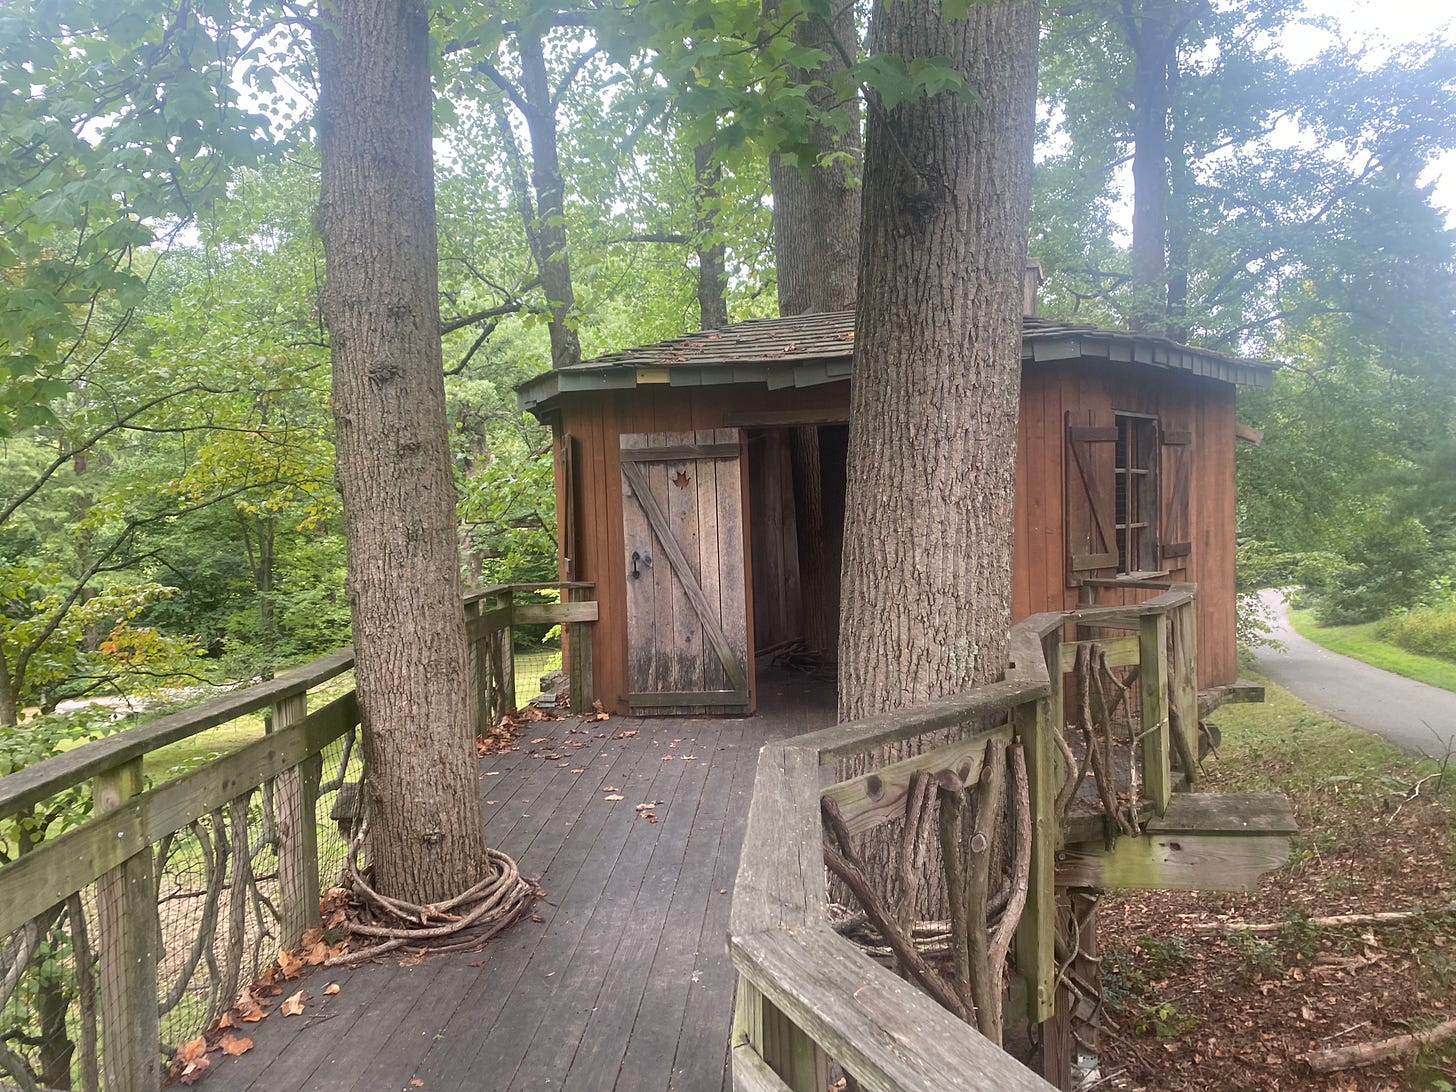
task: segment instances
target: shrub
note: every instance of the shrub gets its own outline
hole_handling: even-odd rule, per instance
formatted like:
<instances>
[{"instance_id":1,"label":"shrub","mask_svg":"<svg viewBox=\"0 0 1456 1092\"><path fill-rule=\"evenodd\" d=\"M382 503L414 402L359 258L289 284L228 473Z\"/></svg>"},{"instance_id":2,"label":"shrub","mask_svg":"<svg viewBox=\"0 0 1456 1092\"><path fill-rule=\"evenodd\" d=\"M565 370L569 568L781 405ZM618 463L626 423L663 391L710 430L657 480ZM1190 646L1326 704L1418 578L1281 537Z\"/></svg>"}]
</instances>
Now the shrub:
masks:
<instances>
[{"instance_id":1,"label":"shrub","mask_svg":"<svg viewBox=\"0 0 1456 1092\"><path fill-rule=\"evenodd\" d=\"M1449 600L1435 605L1417 608L1389 616L1378 624L1375 632L1378 637L1408 651L1432 656L1456 662L1456 600Z\"/></svg>"}]
</instances>

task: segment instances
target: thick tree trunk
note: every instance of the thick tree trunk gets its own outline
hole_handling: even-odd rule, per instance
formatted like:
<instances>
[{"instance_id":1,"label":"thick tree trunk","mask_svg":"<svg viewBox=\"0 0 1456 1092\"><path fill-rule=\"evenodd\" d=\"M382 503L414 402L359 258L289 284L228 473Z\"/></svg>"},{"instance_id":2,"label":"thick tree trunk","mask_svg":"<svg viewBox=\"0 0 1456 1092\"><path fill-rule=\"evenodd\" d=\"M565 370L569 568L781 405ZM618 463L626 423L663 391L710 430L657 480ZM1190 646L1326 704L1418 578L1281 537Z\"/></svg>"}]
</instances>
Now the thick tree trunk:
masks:
<instances>
[{"instance_id":1,"label":"thick tree trunk","mask_svg":"<svg viewBox=\"0 0 1456 1092\"><path fill-rule=\"evenodd\" d=\"M332 345L337 458L349 551L349 581L371 821L371 855L378 887L387 894L423 904L457 894L482 876L486 863L483 818L476 782L467 651L456 546L455 496L447 440L438 313L428 10L419 0L359 0L327 9L314 35L320 74L321 228L329 272L321 303Z\"/></svg>"},{"instance_id":2,"label":"thick tree trunk","mask_svg":"<svg viewBox=\"0 0 1456 1092\"><path fill-rule=\"evenodd\" d=\"M905 58L949 57L981 101L972 103L946 93L871 111L867 138L860 296L857 311L839 677L840 717L846 720L899 707L995 679L1005 670L1008 649L1012 510L1020 364L1021 303L1029 218L1039 18L1037 0L1001 0L971 5L966 18L947 23L934 0L898 0L874 11L870 49Z\"/></svg>"}]
</instances>

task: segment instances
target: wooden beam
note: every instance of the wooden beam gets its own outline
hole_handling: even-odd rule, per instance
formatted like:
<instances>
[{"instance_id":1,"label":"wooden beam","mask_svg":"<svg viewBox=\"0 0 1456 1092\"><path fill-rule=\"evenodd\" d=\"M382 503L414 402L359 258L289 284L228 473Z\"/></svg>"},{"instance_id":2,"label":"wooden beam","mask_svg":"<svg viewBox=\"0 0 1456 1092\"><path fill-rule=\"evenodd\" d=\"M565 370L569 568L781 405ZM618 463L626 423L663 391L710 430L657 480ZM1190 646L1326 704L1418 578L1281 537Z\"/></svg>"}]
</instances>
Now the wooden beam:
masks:
<instances>
[{"instance_id":1,"label":"wooden beam","mask_svg":"<svg viewBox=\"0 0 1456 1092\"><path fill-rule=\"evenodd\" d=\"M1016 932L1016 962L1027 987L1027 1015L1032 1024L1046 1021L1054 1011L1056 966L1055 955L1056 912L1054 874L1058 827L1054 804L1061 781L1057 775L1057 749L1052 740L1053 717L1061 715L1061 707L1049 697L1017 707L1012 724L1025 752L1032 823L1031 859L1026 904Z\"/></svg>"},{"instance_id":2,"label":"wooden beam","mask_svg":"<svg viewBox=\"0 0 1456 1092\"><path fill-rule=\"evenodd\" d=\"M1266 700L1265 689L1262 685L1240 682L1234 684L1209 688L1198 691L1198 714L1200 719L1224 704L1253 703L1262 703Z\"/></svg>"},{"instance_id":3,"label":"wooden beam","mask_svg":"<svg viewBox=\"0 0 1456 1092\"><path fill-rule=\"evenodd\" d=\"M1159 832L1132 838L1118 838L1110 850L1099 843L1082 843L1064 848L1058 859L1056 882L1059 886L1120 890L1253 891L1262 875L1284 866L1290 855L1290 837L1276 834L1171 833Z\"/></svg>"},{"instance_id":4,"label":"wooden beam","mask_svg":"<svg viewBox=\"0 0 1456 1092\"><path fill-rule=\"evenodd\" d=\"M1009 740L1012 733L1009 724L974 734L966 739L889 764L874 771L833 785L824 790L823 795L835 801L851 834L860 834L892 819L903 819L910 781L916 773L950 771L964 784L973 784L980 776L987 744L994 739Z\"/></svg>"},{"instance_id":5,"label":"wooden beam","mask_svg":"<svg viewBox=\"0 0 1456 1092\"><path fill-rule=\"evenodd\" d=\"M596 622L599 618L598 602L593 601L581 602L549 603L516 603L511 609L513 625L530 624L561 624L581 622Z\"/></svg>"},{"instance_id":6,"label":"wooden beam","mask_svg":"<svg viewBox=\"0 0 1456 1092\"><path fill-rule=\"evenodd\" d=\"M1139 673L1141 754L1144 790L1158 815L1162 815L1167 807L1172 793L1172 784L1168 706L1167 615L1158 614L1143 617L1140 628L1140 669Z\"/></svg>"},{"instance_id":7,"label":"wooden beam","mask_svg":"<svg viewBox=\"0 0 1456 1092\"><path fill-rule=\"evenodd\" d=\"M771 410L748 410L724 413L723 422L725 427L782 428L801 426L847 425L849 421L848 406L842 409L818 410L807 409Z\"/></svg>"},{"instance_id":8,"label":"wooden beam","mask_svg":"<svg viewBox=\"0 0 1456 1092\"><path fill-rule=\"evenodd\" d=\"M101 1026L106 1084L110 1090L156 1089L162 1081L157 986L158 940L160 932L151 843L148 839L114 867L98 876L96 893L98 972L102 995ZM142 760L136 757L125 765L98 775L93 786L94 823L106 825L108 818L141 793L143 782ZM39 850L20 860L39 857ZM60 897L67 898L77 885Z\"/></svg>"},{"instance_id":9,"label":"wooden beam","mask_svg":"<svg viewBox=\"0 0 1456 1092\"><path fill-rule=\"evenodd\" d=\"M1061 645L1060 660L1060 668L1063 673L1074 671L1078 647L1097 645L1102 649L1107 658L1107 666L1112 667L1134 666L1140 663L1140 639L1137 635L1117 638L1105 638L1066 642Z\"/></svg>"},{"instance_id":10,"label":"wooden beam","mask_svg":"<svg viewBox=\"0 0 1456 1092\"><path fill-rule=\"evenodd\" d=\"M1248 443L1254 446L1261 446L1265 431L1236 422L1234 432L1236 440Z\"/></svg>"}]
</instances>

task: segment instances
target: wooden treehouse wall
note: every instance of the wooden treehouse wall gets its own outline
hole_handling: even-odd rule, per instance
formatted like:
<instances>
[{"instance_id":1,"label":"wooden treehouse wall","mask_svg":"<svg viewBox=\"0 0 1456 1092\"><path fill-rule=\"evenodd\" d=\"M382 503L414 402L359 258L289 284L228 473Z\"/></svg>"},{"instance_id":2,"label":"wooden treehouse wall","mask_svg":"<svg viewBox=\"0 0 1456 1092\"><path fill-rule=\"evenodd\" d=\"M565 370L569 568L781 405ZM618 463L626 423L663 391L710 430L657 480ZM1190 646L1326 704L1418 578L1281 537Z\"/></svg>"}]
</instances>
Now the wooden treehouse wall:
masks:
<instances>
[{"instance_id":1,"label":"wooden treehouse wall","mask_svg":"<svg viewBox=\"0 0 1456 1092\"><path fill-rule=\"evenodd\" d=\"M596 691L607 707L625 713L629 704L627 570L620 446L621 435L740 428L745 458L742 477L748 654L787 635L796 618L799 585L787 443L767 429L848 419L848 383L841 382L809 388L769 391L755 384L690 388L662 385L562 396L556 422L558 513L564 555L574 551L562 577L595 582L600 613L594 650ZM1200 687L1232 683L1237 675L1234 634L1234 387L1181 372L1088 363L1028 367L1023 372L1013 573L1013 621L1040 611L1073 609L1080 589L1069 585L1063 484L1068 470L1067 420L1110 426L1116 413L1146 414L1191 434L1188 532L1191 548L1179 576L1199 584ZM1150 593L1102 591L1099 602L1146 598Z\"/></svg>"}]
</instances>

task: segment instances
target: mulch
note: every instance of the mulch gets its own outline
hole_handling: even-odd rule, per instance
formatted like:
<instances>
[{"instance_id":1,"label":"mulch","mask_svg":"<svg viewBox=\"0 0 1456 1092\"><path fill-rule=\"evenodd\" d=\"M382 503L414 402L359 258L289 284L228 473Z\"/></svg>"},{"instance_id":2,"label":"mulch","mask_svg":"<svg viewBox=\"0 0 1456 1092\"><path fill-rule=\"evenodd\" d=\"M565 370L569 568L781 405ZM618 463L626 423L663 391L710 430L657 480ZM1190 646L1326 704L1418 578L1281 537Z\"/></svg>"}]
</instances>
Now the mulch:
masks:
<instances>
[{"instance_id":1,"label":"mulch","mask_svg":"<svg viewBox=\"0 0 1456 1092\"><path fill-rule=\"evenodd\" d=\"M1456 1050L1428 1051L1422 1056L1323 1075L1313 1073L1303 1058L1308 1052L1403 1035L1456 1015L1456 820L1426 784L1418 795L1359 795L1336 782L1291 797L1302 828L1290 866L1265 879L1256 892L1238 895L1165 892L1136 893L1104 899L1099 930L1108 1002L1100 1056L1103 1088L1135 1090L1304 1090L1340 1092L1393 1089L1450 1089L1456 1081ZM1313 928L1305 918L1425 908L1427 915L1396 926ZM1200 935L1195 926L1212 922L1283 923L1278 934Z\"/></svg>"}]
</instances>

